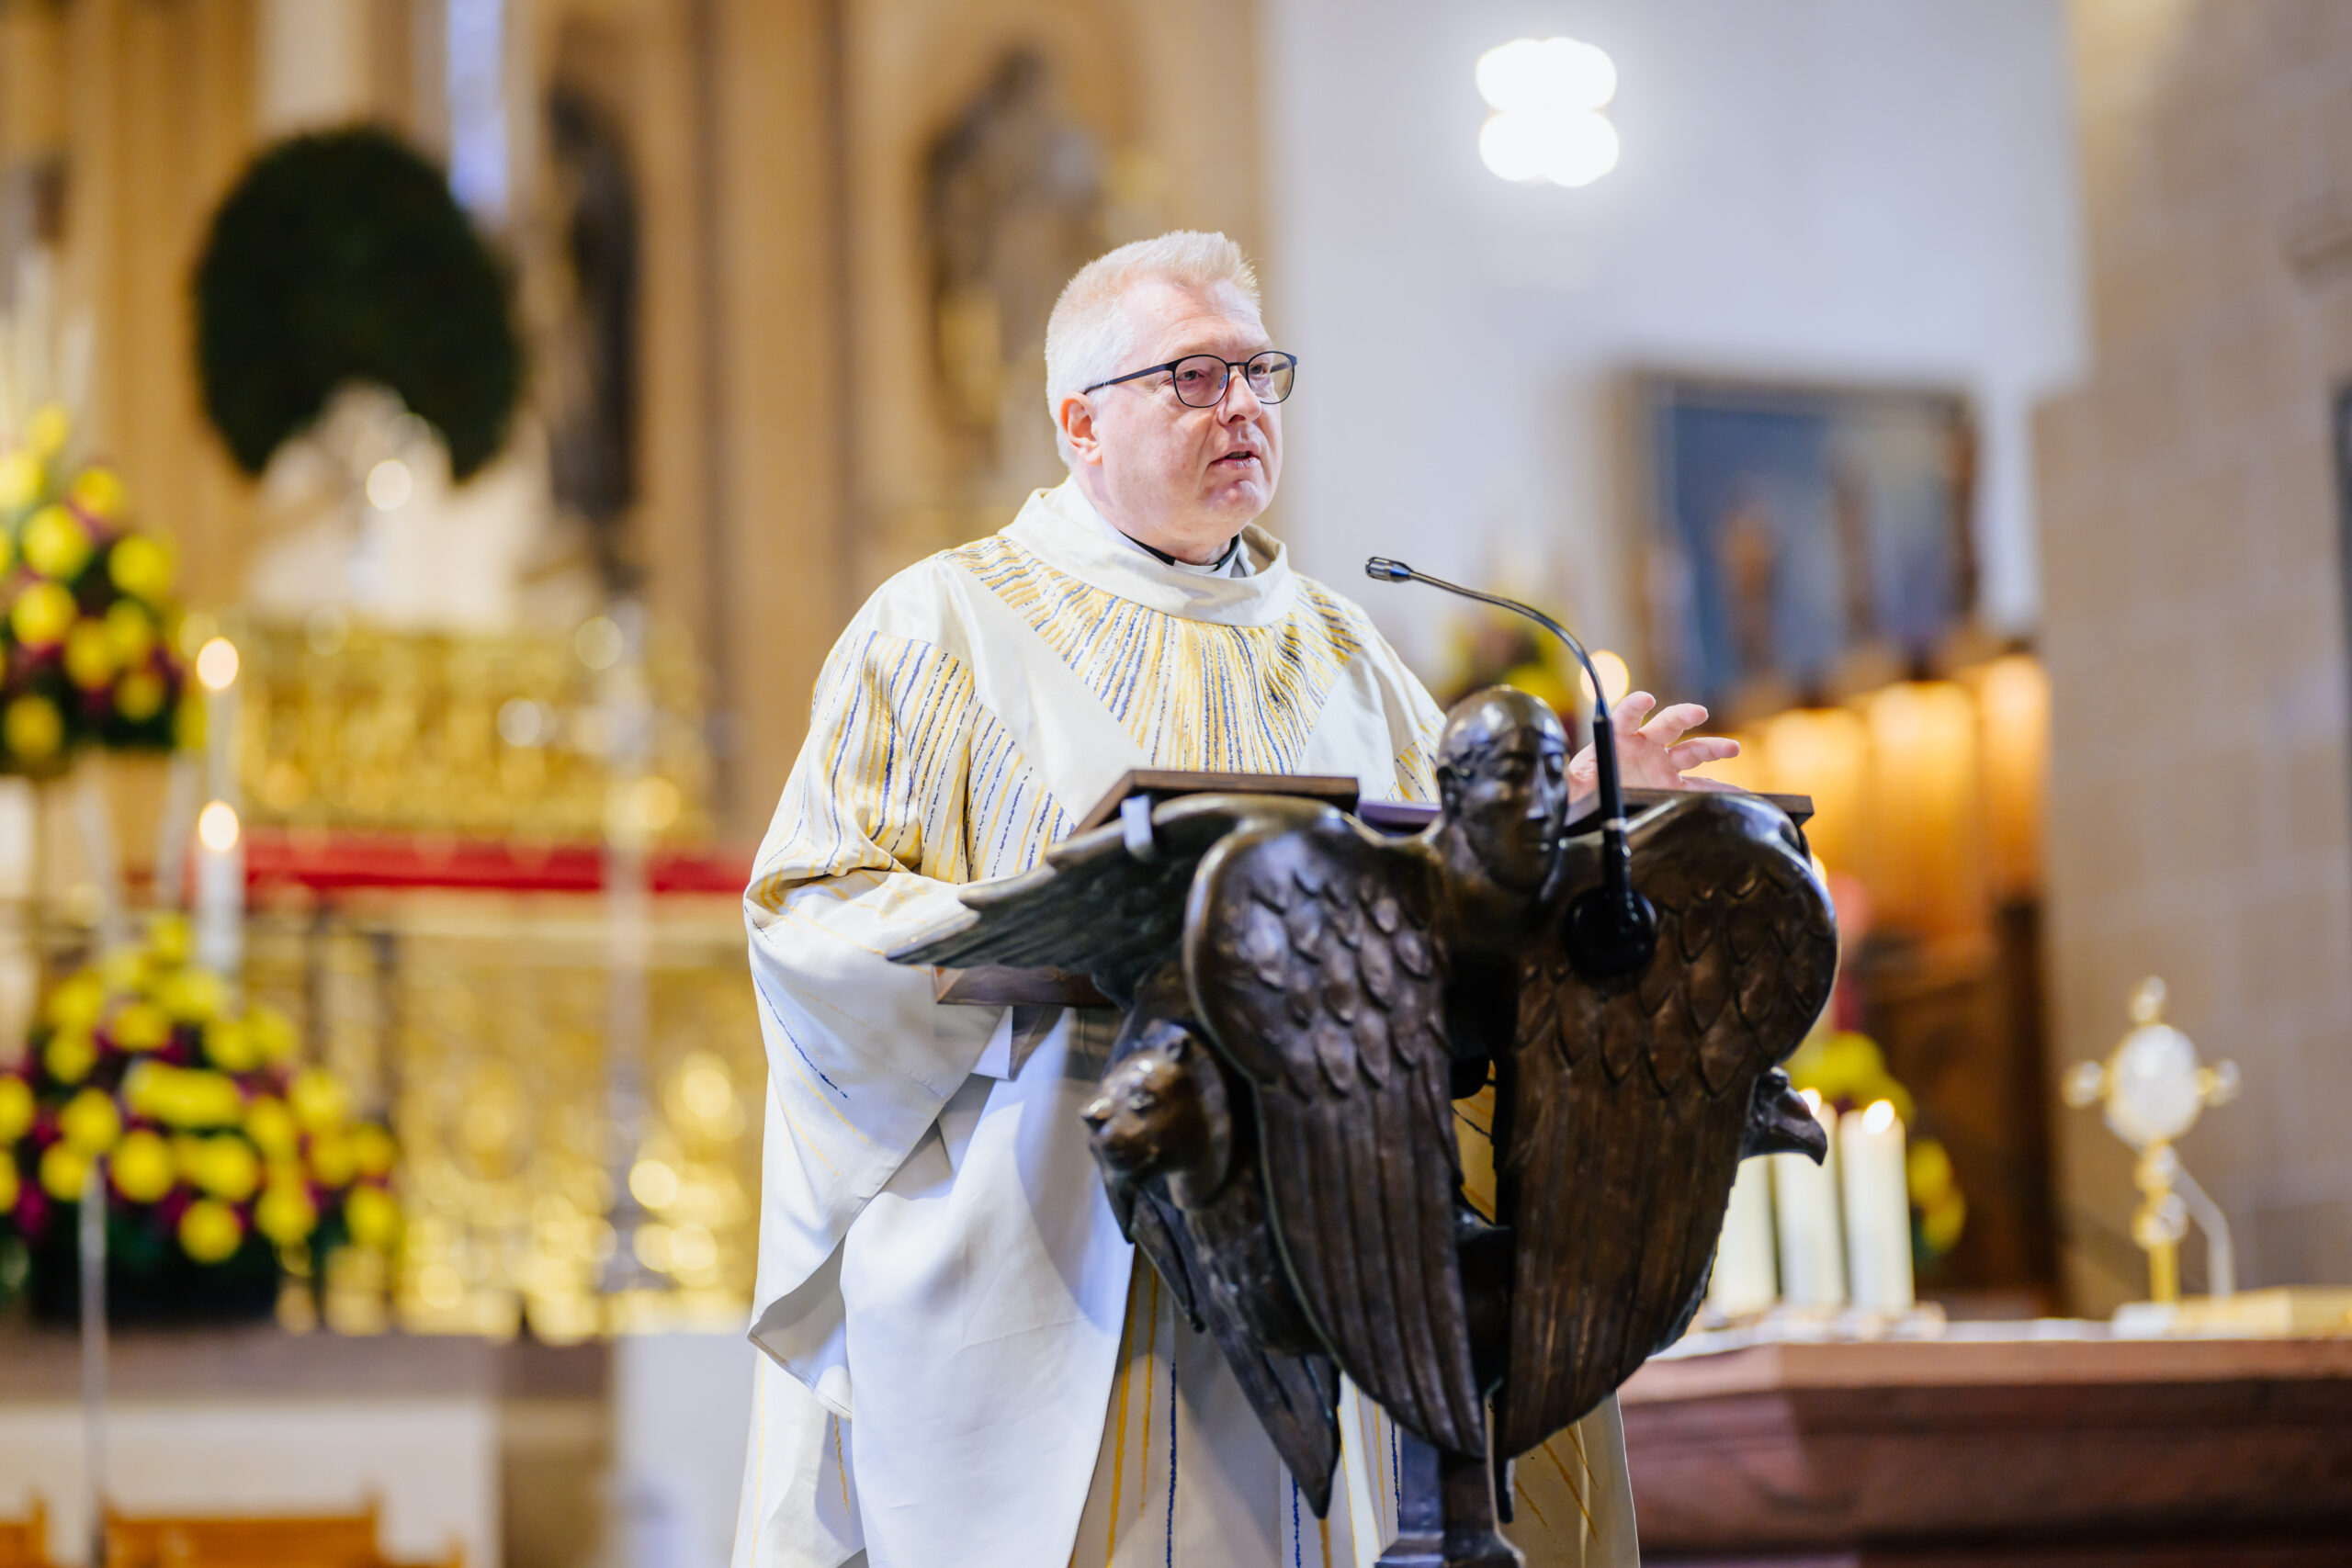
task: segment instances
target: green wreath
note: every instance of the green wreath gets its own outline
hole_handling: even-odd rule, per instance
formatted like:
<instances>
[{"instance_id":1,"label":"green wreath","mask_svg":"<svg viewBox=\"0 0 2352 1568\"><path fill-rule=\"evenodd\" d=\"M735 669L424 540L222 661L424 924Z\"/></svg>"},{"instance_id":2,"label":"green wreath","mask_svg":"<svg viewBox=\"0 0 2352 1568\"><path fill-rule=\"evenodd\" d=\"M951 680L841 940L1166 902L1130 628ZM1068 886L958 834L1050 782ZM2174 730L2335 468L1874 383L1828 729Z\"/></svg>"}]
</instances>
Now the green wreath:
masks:
<instances>
[{"instance_id":1,"label":"green wreath","mask_svg":"<svg viewBox=\"0 0 2352 1568\"><path fill-rule=\"evenodd\" d=\"M207 412L243 469L258 475L278 446L315 420L336 388L352 379L381 383L440 432L448 447L454 478L467 479L502 448L522 388L522 353L502 268L451 196L440 172L403 142L380 130L349 129L290 138L261 152L217 211L194 278L198 367Z\"/></svg>"}]
</instances>

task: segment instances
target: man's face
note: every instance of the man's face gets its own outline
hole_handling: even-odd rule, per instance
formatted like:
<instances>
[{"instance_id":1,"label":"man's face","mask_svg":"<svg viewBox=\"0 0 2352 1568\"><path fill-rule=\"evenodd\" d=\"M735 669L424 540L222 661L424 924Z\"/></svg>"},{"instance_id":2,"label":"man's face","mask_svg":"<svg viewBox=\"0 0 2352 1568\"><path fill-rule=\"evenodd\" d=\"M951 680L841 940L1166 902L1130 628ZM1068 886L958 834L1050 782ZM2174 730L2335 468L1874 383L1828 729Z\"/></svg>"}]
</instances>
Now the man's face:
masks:
<instances>
[{"instance_id":1,"label":"man's face","mask_svg":"<svg viewBox=\"0 0 2352 1568\"><path fill-rule=\"evenodd\" d=\"M1448 806L1488 875L1501 886L1525 889L1538 886L1550 870L1551 855L1567 798L1565 748L1555 736L1524 725L1510 731L1448 777Z\"/></svg>"},{"instance_id":2,"label":"man's face","mask_svg":"<svg viewBox=\"0 0 2352 1568\"><path fill-rule=\"evenodd\" d=\"M1223 400L1212 408L1194 408L1179 401L1165 373L1066 397L1056 410L1075 452L1078 481L1100 512L1130 536L1178 558L1198 563L1216 559L1240 528L1261 513L1274 495L1281 463L1280 409L1259 401L1240 374L1230 375ZM1200 353L1239 363L1273 345L1239 293L1225 285L1205 292L1148 279L1125 296L1134 344L1117 374Z\"/></svg>"}]
</instances>

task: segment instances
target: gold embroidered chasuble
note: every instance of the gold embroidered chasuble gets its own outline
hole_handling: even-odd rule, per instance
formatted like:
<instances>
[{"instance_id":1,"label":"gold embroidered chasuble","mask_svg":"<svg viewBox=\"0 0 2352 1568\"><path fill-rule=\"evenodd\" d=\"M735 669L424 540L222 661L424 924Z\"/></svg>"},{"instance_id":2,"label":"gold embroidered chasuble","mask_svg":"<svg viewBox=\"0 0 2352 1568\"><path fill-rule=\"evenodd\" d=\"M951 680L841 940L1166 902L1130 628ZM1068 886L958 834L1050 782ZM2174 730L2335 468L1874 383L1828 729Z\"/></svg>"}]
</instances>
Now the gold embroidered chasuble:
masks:
<instances>
[{"instance_id":1,"label":"gold embroidered chasuble","mask_svg":"<svg viewBox=\"0 0 2352 1568\"><path fill-rule=\"evenodd\" d=\"M736 1554L738 1568L832 1568L862 1552L872 1567L1215 1561L1245 1568L1298 1562L1369 1562L1393 1522L1385 1421L1351 1399L1350 1463L1326 1529L1295 1510L1292 1487L1212 1346L1173 1320L1115 1228L1076 1113L1102 1066L1114 1016L1063 1010L1015 1035L1012 1013L933 1004L928 973L889 964L882 955L959 915L952 885L1024 871L1129 767L1350 773L1369 798L1428 799L1439 711L1357 606L1290 570L1282 545L1254 526L1242 536L1251 570L1240 578L1170 569L1110 532L1072 484L1035 494L1003 533L926 559L884 585L842 634L819 680L808 736L745 894L752 963L769 1060L760 1267L752 1333L763 1359ZM1622 1463L1600 1463L1577 1482L1603 1523L1621 1504Z\"/></svg>"}]
</instances>

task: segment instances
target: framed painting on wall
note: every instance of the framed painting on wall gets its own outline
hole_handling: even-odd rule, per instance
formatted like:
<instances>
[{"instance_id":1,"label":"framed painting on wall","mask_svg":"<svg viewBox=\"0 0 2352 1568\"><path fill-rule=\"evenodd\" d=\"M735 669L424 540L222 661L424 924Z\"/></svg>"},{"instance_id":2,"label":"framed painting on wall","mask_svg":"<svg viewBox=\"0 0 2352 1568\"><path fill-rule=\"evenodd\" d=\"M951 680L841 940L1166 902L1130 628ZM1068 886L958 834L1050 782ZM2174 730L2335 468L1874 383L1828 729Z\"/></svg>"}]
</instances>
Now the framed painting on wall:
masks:
<instances>
[{"instance_id":1,"label":"framed painting on wall","mask_svg":"<svg viewBox=\"0 0 2352 1568\"><path fill-rule=\"evenodd\" d=\"M2331 412L2331 434L2338 513L2339 567L2342 587L2342 607L2348 646L2352 648L2352 379L2338 385L2334 393Z\"/></svg>"},{"instance_id":2,"label":"framed painting on wall","mask_svg":"<svg viewBox=\"0 0 2352 1568\"><path fill-rule=\"evenodd\" d=\"M1643 513L1650 654L1662 686L1707 704L1723 720L1764 714L1917 670L1973 618L1977 594L1972 533L1975 443L1973 421L1964 397L1939 389L1794 385L1649 373L1634 378L1635 473Z\"/></svg>"}]
</instances>

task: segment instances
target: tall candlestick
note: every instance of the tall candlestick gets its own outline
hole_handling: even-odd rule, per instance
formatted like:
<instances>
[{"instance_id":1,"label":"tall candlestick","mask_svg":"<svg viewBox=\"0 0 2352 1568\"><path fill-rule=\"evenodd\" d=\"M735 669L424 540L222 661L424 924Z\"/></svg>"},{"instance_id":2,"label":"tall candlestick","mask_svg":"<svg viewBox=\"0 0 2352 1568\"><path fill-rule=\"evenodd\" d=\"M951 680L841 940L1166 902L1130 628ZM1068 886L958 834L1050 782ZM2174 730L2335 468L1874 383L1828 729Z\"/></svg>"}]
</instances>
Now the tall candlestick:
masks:
<instances>
[{"instance_id":1,"label":"tall candlestick","mask_svg":"<svg viewBox=\"0 0 2352 1568\"><path fill-rule=\"evenodd\" d=\"M1782 1299L1796 1306L1840 1306L1848 1298L1839 1212L1836 1111L1823 1105L1816 1092L1807 1089L1803 1097L1830 1134L1828 1154L1820 1167L1800 1153L1770 1156Z\"/></svg>"},{"instance_id":2,"label":"tall candlestick","mask_svg":"<svg viewBox=\"0 0 2352 1568\"><path fill-rule=\"evenodd\" d=\"M1849 1271L1855 1305L1888 1314L1907 1312L1915 1303L1904 1129L1891 1101L1878 1100L1863 1111L1848 1112L1840 1119L1837 1140L1843 1190Z\"/></svg>"},{"instance_id":3,"label":"tall candlestick","mask_svg":"<svg viewBox=\"0 0 2352 1568\"><path fill-rule=\"evenodd\" d=\"M1765 1159L1742 1160L1730 1197L1708 1294L1709 1305L1724 1317L1736 1317L1770 1308L1777 1296L1770 1174Z\"/></svg>"}]
</instances>

